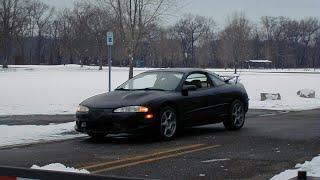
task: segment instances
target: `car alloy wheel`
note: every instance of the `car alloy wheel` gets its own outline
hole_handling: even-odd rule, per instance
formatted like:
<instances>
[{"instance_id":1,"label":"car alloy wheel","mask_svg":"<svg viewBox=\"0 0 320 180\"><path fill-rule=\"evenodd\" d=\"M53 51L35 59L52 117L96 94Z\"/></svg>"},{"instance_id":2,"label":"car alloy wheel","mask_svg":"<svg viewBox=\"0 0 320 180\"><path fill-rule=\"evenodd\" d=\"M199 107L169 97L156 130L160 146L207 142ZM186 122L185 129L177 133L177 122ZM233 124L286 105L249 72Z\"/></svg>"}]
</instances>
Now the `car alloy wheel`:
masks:
<instances>
[{"instance_id":1,"label":"car alloy wheel","mask_svg":"<svg viewBox=\"0 0 320 180\"><path fill-rule=\"evenodd\" d=\"M168 139L173 137L176 133L177 127L177 117L175 111L171 108L167 107L166 109L165 107L161 114L160 118L161 124L160 130L163 137Z\"/></svg>"},{"instance_id":2,"label":"car alloy wheel","mask_svg":"<svg viewBox=\"0 0 320 180\"><path fill-rule=\"evenodd\" d=\"M245 122L245 110L244 105L241 101L237 100L236 100L231 104L229 112L230 113L223 121L223 123L226 129L233 131L234 131L238 130L242 128Z\"/></svg>"},{"instance_id":3,"label":"car alloy wheel","mask_svg":"<svg viewBox=\"0 0 320 180\"><path fill-rule=\"evenodd\" d=\"M235 103L232 109L232 120L235 122L233 122L236 127L241 127L243 125L245 118L244 108L242 104L243 103L238 102L236 103Z\"/></svg>"}]
</instances>

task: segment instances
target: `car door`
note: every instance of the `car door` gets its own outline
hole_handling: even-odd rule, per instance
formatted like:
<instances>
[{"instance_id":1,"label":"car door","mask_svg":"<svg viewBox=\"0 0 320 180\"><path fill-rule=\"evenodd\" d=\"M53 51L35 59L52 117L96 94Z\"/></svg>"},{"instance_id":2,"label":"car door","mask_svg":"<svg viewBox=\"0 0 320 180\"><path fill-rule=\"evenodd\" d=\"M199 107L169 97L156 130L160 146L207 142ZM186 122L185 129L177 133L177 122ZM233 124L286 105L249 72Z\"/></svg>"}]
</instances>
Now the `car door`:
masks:
<instances>
[{"instance_id":1,"label":"car door","mask_svg":"<svg viewBox=\"0 0 320 180\"><path fill-rule=\"evenodd\" d=\"M226 83L216 76L212 74L208 74L208 75L211 80L213 84L213 87L209 89L211 90L208 96L208 109L210 112L208 114L212 123L222 121L222 118L228 115L229 107L232 97L230 94L229 89L230 89Z\"/></svg>"},{"instance_id":2,"label":"car door","mask_svg":"<svg viewBox=\"0 0 320 180\"><path fill-rule=\"evenodd\" d=\"M206 73L191 73L186 79L184 83L184 85L193 85L197 86L197 89L193 91L189 91L188 96L185 96L182 103L183 104L184 120L185 125L197 125L206 124L206 123L211 120L207 117L210 117L212 112L210 111L208 96L211 91L213 86L212 82Z\"/></svg>"}]
</instances>

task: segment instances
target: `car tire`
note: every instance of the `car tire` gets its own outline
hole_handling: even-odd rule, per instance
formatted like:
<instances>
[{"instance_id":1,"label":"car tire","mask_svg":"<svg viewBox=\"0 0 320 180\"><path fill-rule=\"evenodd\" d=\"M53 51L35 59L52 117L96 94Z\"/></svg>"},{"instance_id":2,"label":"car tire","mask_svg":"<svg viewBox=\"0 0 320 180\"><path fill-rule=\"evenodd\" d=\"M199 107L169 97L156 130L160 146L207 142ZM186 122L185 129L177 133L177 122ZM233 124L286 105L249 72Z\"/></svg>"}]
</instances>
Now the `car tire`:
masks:
<instances>
[{"instance_id":1,"label":"car tire","mask_svg":"<svg viewBox=\"0 0 320 180\"><path fill-rule=\"evenodd\" d=\"M88 133L89 136L93 139L102 139L108 134L102 133Z\"/></svg>"},{"instance_id":2,"label":"car tire","mask_svg":"<svg viewBox=\"0 0 320 180\"><path fill-rule=\"evenodd\" d=\"M229 110L229 114L228 116L223 122L224 125L227 130L234 131L238 130L242 128L245 122L245 109L244 105L241 101L237 100L235 100L231 105Z\"/></svg>"},{"instance_id":3,"label":"car tire","mask_svg":"<svg viewBox=\"0 0 320 180\"><path fill-rule=\"evenodd\" d=\"M162 109L159 114L158 118L160 122L160 125L158 129L158 134L160 139L163 140L169 140L173 139L176 135L178 130L178 116L176 111L172 108L168 106L167 106L163 108Z\"/></svg>"}]
</instances>

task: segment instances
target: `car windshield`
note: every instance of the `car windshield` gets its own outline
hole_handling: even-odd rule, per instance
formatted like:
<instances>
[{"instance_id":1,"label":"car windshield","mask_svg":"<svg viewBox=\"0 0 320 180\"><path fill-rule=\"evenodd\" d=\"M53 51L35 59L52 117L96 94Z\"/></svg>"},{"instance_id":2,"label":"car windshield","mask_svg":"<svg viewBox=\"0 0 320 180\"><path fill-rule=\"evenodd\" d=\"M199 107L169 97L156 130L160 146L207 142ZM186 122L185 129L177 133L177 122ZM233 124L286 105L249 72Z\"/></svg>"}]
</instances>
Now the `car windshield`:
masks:
<instances>
[{"instance_id":1,"label":"car windshield","mask_svg":"<svg viewBox=\"0 0 320 180\"><path fill-rule=\"evenodd\" d=\"M183 73L175 72L146 72L148 73L143 73L136 76L130 80L129 80L117 88L116 90L153 90L170 91L175 90L181 81L182 77L183 77Z\"/></svg>"}]
</instances>

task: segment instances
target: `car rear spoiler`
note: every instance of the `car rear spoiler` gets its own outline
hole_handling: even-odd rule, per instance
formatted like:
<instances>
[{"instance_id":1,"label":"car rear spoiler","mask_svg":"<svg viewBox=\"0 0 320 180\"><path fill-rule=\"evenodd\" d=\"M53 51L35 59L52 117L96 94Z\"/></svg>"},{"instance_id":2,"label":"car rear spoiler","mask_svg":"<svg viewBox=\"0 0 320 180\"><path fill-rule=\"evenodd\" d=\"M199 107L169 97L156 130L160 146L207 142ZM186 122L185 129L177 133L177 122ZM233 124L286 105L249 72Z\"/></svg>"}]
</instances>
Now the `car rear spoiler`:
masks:
<instances>
[{"instance_id":1,"label":"car rear spoiler","mask_svg":"<svg viewBox=\"0 0 320 180\"><path fill-rule=\"evenodd\" d=\"M237 75L232 75L234 76L220 76L224 81L226 83L230 83L231 80L235 79L235 83L236 85L239 81L239 77L241 76Z\"/></svg>"}]
</instances>

